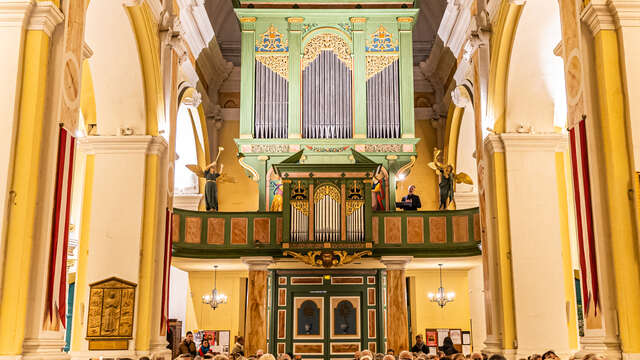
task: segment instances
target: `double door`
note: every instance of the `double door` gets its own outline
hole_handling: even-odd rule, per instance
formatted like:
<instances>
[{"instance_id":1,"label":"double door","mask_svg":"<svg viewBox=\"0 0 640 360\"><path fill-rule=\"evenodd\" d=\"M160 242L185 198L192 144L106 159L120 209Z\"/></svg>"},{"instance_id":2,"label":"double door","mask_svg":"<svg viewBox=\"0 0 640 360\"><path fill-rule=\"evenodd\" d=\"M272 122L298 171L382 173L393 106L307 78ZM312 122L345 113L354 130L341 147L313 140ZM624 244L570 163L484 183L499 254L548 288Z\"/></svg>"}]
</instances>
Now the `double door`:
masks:
<instances>
[{"instance_id":1,"label":"double door","mask_svg":"<svg viewBox=\"0 0 640 360\"><path fill-rule=\"evenodd\" d=\"M378 273L371 276L341 276L301 277L297 276L279 277L274 315L274 341L277 354L289 352L307 359L352 359L355 352L367 349L375 351L382 348L384 338L380 331L382 316L379 309ZM308 284L315 281L315 285Z\"/></svg>"}]
</instances>

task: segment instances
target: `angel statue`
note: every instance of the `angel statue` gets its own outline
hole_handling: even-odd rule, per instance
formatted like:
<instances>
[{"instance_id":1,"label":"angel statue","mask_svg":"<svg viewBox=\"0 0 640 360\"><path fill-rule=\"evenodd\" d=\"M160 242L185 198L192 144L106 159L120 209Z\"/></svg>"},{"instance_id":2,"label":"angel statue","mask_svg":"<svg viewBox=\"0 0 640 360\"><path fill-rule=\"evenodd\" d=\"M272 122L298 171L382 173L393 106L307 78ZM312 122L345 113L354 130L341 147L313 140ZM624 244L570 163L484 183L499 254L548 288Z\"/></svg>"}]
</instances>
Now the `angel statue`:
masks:
<instances>
[{"instance_id":1,"label":"angel statue","mask_svg":"<svg viewBox=\"0 0 640 360\"><path fill-rule=\"evenodd\" d=\"M273 193L273 197L270 208L270 211L275 212L281 212L283 205L283 185L281 180L279 176L275 175L270 181L270 187Z\"/></svg>"},{"instance_id":2,"label":"angel statue","mask_svg":"<svg viewBox=\"0 0 640 360\"><path fill-rule=\"evenodd\" d=\"M188 169L195 173L198 177L206 179L205 192L206 211L218 211L218 195L217 182L235 182L233 178L224 176L222 175L223 167L222 163L217 171L217 166L218 160L224 148L221 145L218 149L218 154L215 160L203 169L199 166L194 164L185 165Z\"/></svg>"},{"instance_id":3,"label":"angel statue","mask_svg":"<svg viewBox=\"0 0 640 360\"><path fill-rule=\"evenodd\" d=\"M434 148L433 162L428 163L428 166L435 170L437 174L440 178L439 187L440 200L439 201L439 210L446 210L451 202L455 205L454 192L455 194L455 185L458 183L463 183L473 185L473 181L469 175L463 172L456 174L453 165L444 165L438 161L441 150Z\"/></svg>"}]
</instances>

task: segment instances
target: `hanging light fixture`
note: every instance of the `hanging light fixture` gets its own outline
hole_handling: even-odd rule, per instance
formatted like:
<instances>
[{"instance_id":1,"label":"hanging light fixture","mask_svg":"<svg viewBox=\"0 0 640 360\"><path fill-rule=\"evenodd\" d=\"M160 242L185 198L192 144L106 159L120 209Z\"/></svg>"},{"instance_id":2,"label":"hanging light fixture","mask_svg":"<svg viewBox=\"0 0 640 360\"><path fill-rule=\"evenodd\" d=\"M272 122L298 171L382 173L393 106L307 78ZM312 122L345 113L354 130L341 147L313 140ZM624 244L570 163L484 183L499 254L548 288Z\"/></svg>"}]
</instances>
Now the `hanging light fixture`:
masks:
<instances>
[{"instance_id":1,"label":"hanging light fixture","mask_svg":"<svg viewBox=\"0 0 640 360\"><path fill-rule=\"evenodd\" d=\"M442 280L442 268L443 264L437 264L440 268L440 286L435 294L430 292L428 295L429 300L438 304L442 308L448 303L455 300L455 293L451 292L445 293Z\"/></svg>"},{"instance_id":2,"label":"hanging light fixture","mask_svg":"<svg viewBox=\"0 0 640 360\"><path fill-rule=\"evenodd\" d=\"M217 287L217 271L218 265L214 265L214 287L210 294L205 294L207 295L202 296L202 303L210 305L214 311L218 306L218 305L227 303L227 296L223 294L218 292Z\"/></svg>"}]
</instances>

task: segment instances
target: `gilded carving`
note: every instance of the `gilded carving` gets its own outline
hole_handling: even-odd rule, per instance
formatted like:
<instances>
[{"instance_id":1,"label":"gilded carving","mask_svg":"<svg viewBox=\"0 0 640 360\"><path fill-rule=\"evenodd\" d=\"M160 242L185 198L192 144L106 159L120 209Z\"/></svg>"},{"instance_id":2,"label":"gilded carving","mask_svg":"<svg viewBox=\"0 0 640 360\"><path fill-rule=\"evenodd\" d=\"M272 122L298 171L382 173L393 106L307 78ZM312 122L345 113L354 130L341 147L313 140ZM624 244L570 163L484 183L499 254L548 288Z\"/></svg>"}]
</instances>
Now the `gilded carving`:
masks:
<instances>
[{"instance_id":1,"label":"gilded carving","mask_svg":"<svg viewBox=\"0 0 640 360\"><path fill-rule=\"evenodd\" d=\"M365 50L368 52L398 52L399 48L398 41L393 39L392 34L385 29L381 24L374 33L370 35L370 40L366 44Z\"/></svg>"},{"instance_id":2,"label":"gilded carving","mask_svg":"<svg viewBox=\"0 0 640 360\"><path fill-rule=\"evenodd\" d=\"M367 80L380 72L397 60L398 60L398 54L387 55L377 54L375 55L366 55L366 76Z\"/></svg>"},{"instance_id":3,"label":"gilded carving","mask_svg":"<svg viewBox=\"0 0 640 360\"><path fill-rule=\"evenodd\" d=\"M350 216L353 212L361 208L364 204L364 200L350 200L346 202L346 216Z\"/></svg>"},{"instance_id":4,"label":"gilded carving","mask_svg":"<svg viewBox=\"0 0 640 360\"><path fill-rule=\"evenodd\" d=\"M300 211L303 215L308 216L309 212L309 202L306 200L293 200L291 201L290 202L291 206Z\"/></svg>"},{"instance_id":5,"label":"gilded carving","mask_svg":"<svg viewBox=\"0 0 640 360\"><path fill-rule=\"evenodd\" d=\"M366 146L365 144L364 152L402 152L402 145L400 144L367 144Z\"/></svg>"},{"instance_id":6,"label":"gilded carving","mask_svg":"<svg viewBox=\"0 0 640 360\"><path fill-rule=\"evenodd\" d=\"M266 32L260 35L260 39L256 40L255 52L288 52L288 43L281 33L279 33L274 25L270 25Z\"/></svg>"},{"instance_id":7,"label":"gilded carving","mask_svg":"<svg viewBox=\"0 0 640 360\"><path fill-rule=\"evenodd\" d=\"M315 250L313 251L309 251L305 254L303 254L291 251L284 251L283 256L290 256L306 264L316 267L323 267L327 268L337 266L349 264L365 256L371 256L372 252L369 250L361 251L350 254L344 250L335 250L331 251L327 250Z\"/></svg>"},{"instance_id":8,"label":"gilded carving","mask_svg":"<svg viewBox=\"0 0 640 360\"><path fill-rule=\"evenodd\" d=\"M135 297L135 290L136 284L113 277L102 281L94 283L90 285L90 293L87 326L87 338L90 342L94 341L103 342L106 340L127 340L132 338ZM120 341L113 344L121 344L126 348L127 342Z\"/></svg>"},{"instance_id":9,"label":"gilded carving","mask_svg":"<svg viewBox=\"0 0 640 360\"><path fill-rule=\"evenodd\" d=\"M264 65L282 77L288 80L288 53L281 54L279 53L270 53L268 54L256 54L256 60Z\"/></svg>"},{"instance_id":10,"label":"gilded carving","mask_svg":"<svg viewBox=\"0 0 640 360\"><path fill-rule=\"evenodd\" d=\"M319 186L315 192L314 195L314 202L316 203L326 196L332 197L331 198L335 201L339 203L341 198L339 190L335 187L331 185L325 184L326 185Z\"/></svg>"},{"instance_id":11,"label":"gilded carving","mask_svg":"<svg viewBox=\"0 0 640 360\"><path fill-rule=\"evenodd\" d=\"M346 41L336 34L330 33L322 33L315 36L305 45L303 53L303 69L305 68L318 57L323 50L329 50L335 53L338 57L348 68L352 68L352 61L350 48Z\"/></svg>"}]
</instances>

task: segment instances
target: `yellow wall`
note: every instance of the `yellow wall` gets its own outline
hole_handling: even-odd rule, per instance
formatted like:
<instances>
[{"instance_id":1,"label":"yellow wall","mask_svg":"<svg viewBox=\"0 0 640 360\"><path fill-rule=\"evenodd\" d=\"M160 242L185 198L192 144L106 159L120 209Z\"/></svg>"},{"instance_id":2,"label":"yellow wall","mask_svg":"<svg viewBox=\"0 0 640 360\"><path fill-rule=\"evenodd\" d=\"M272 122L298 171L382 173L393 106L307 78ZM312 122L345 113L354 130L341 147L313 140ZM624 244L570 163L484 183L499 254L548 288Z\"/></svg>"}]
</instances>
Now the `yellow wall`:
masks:
<instances>
[{"instance_id":1,"label":"yellow wall","mask_svg":"<svg viewBox=\"0 0 640 360\"><path fill-rule=\"evenodd\" d=\"M417 146L417 150L418 156L415 164L411 171L410 175L403 181L397 181L396 201L400 201L402 197L406 195L408 186L412 184L416 185L416 192L420 197L422 205L421 210L437 210L438 206L438 179L434 171L426 165L433 160L433 149L436 145L436 141L435 132L429 121L423 120L416 120L415 125L416 137L421 139Z\"/></svg>"},{"instance_id":2,"label":"yellow wall","mask_svg":"<svg viewBox=\"0 0 640 360\"><path fill-rule=\"evenodd\" d=\"M236 183L219 183L219 209L224 212L235 211L258 211L258 184L247 177L244 170L240 165L237 158L237 148L233 138L239 138L239 121L224 121L219 134L220 145L225 149L219 159L224 166L223 173L235 179Z\"/></svg>"},{"instance_id":3,"label":"yellow wall","mask_svg":"<svg viewBox=\"0 0 640 360\"><path fill-rule=\"evenodd\" d=\"M470 311L468 277L468 270L443 270L443 283L446 292L453 291L456 295L455 301L448 304L442 309L436 304L429 301L427 296L429 292L435 292L439 286L439 274L438 270L433 270L408 270L406 274L409 277L413 277L411 295L412 326L414 339L417 334L424 334L426 328L458 328L462 330L470 330Z\"/></svg>"},{"instance_id":4,"label":"yellow wall","mask_svg":"<svg viewBox=\"0 0 640 360\"><path fill-rule=\"evenodd\" d=\"M187 331L202 330L230 330L231 342L241 329L240 319L241 310L243 309L241 289L247 275L247 271L219 271L217 275L217 289L228 297L227 303L220 305L215 311L208 305L202 304L201 300L202 296L209 293L213 288L214 283L213 272L208 271L206 272L189 272L189 287L190 297L187 304L187 313L185 321L185 328Z\"/></svg>"}]
</instances>

